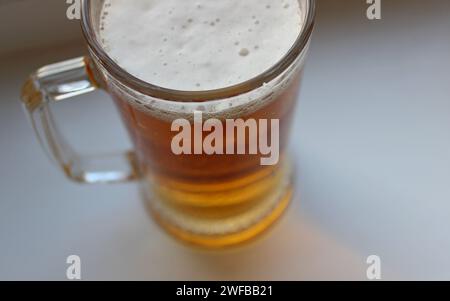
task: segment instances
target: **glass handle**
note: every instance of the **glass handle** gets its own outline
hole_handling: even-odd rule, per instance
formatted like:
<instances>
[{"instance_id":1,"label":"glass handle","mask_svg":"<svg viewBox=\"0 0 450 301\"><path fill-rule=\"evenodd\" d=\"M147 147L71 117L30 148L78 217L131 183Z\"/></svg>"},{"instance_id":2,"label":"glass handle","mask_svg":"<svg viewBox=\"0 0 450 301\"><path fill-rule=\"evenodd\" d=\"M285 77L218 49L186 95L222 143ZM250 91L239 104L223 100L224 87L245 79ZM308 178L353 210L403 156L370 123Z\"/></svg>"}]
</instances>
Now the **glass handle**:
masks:
<instances>
[{"instance_id":1,"label":"glass handle","mask_svg":"<svg viewBox=\"0 0 450 301\"><path fill-rule=\"evenodd\" d=\"M127 152L123 154L100 156L80 156L64 140L54 122L50 108L51 103L94 91L99 87L93 77L88 57L81 57L70 60L46 66L40 69L31 75L25 84L22 91L22 100L38 138L40 142L53 161L59 164L69 178L82 183L104 183L123 182L133 180L138 177L134 152Z\"/></svg>"}]
</instances>

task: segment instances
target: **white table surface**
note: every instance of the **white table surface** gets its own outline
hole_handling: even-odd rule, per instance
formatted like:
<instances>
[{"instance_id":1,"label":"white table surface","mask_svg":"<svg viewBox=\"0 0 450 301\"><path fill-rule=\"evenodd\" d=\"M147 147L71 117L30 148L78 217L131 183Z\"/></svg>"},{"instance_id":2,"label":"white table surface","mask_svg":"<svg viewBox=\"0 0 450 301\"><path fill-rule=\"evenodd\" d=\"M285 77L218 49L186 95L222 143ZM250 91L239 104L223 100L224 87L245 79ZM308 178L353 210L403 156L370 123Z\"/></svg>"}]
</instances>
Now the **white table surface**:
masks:
<instances>
[{"instance_id":1,"label":"white table surface","mask_svg":"<svg viewBox=\"0 0 450 301\"><path fill-rule=\"evenodd\" d=\"M319 4L318 23L306 69L291 144L300 169L297 183L298 195L283 220L264 238L243 248L222 252L206 252L188 248L171 239L152 222L145 210L135 184L83 186L69 182L48 160L36 141L19 104L19 89L26 75L38 66L75 56L83 52L82 43L32 51L17 52L0 58L0 280L65 280L66 257L74 253L82 259L82 276L84 280L319 280L366 279L366 257L374 253L382 258L382 279L450 279L450 3L446 1L428 1L432 8L419 1L401 1L384 5L382 21L370 22L364 16L365 2L347 7L330 1ZM96 151L128 148L127 137L113 106L106 95L99 93L57 105L56 112L64 130L79 150Z\"/></svg>"}]
</instances>

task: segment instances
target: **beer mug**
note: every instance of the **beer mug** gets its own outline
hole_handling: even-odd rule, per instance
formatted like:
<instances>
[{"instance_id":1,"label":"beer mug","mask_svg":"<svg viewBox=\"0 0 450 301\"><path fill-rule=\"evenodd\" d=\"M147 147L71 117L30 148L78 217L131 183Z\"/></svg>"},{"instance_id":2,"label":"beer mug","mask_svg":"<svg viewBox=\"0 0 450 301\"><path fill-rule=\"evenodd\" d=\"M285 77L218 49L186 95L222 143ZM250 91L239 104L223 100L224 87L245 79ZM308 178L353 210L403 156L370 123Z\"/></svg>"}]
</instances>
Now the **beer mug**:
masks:
<instances>
[{"instance_id":1,"label":"beer mug","mask_svg":"<svg viewBox=\"0 0 450 301\"><path fill-rule=\"evenodd\" d=\"M260 235L279 218L288 206L293 194L293 168L286 151L293 113L297 100L301 75L313 28L315 4L313 0L299 0L304 21L300 34L286 55L268 70L245 82L229 87L204 91L180 91L164 88L142 80L128 73L105 52L100 43L101 12L104 1L84 0L82 4L82 28L89 52L88 56L74 59L46 66L33 73L23 87L22 99L41 144L60 166L68 178L81 183L111 183L137 180L142 184L143 198L159 225L181 241L204 247L217 248L239 244ZM51 105L101 88L111 96L117 107L133 142L134 150L113 156L84 156L76 153L61 136L51 114ZM214 136L223 148L224 152L210 152L202 149L203 140L196 136L196 129L206 125L205 120L210 120L209 129L223 129L223 134ZM199 145L190 145L185 153L179 151L185 146L175 143L181 133L174 131L184 126L190 127L187 131ZM270 161L267 149L270 141L278 146ZM229 120L237 121L228 136L225 129ZM252 125L260 126L256 135L252 131ZM264 139L263 150L255 151Z\"/></svg>"}]
</instances>

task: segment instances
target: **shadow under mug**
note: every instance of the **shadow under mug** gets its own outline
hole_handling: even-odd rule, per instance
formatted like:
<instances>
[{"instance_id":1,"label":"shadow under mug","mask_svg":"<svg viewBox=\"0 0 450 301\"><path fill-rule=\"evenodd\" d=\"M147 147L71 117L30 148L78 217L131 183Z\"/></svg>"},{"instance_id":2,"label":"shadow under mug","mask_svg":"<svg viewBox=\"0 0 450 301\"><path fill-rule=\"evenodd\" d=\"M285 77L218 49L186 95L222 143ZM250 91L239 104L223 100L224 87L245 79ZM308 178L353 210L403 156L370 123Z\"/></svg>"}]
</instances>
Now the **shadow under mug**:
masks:
<instances>
[{"instance_id":1,"label":"shadow under mug","mask_svg":"<svg viewBox=\"0 0 450 301\"><path fill-rule=\"evenodd\" d=\"M139 180L142 184L145 201L156 220L163 228L182 241L205 247L216 248L238 244L255 237L275 222L285 210L292 197L292 165L285 153L295 104L297 100L301 74L314 23L315 4L313 0L299 0L306 21L299 37L285 57L265 72L250 80L234 86L211 91L179 91L162 88L143 81L126 72L107 55L99 42L99 28L103 1L84 0L82 4L82 27L90 55L46 66L33 73L23 87L22 98L40 142L54 160L59 164L70 179L84 183L107 183ZM61 136L52 118L49 104L93 91L101 88L109 93L117 106L134 144L134 150L114 156L82 156L76 153ZM279 162L274 165L261 165L262 154L175 154L171 148L171 142L177 133L172 131L172 121L182 118L194 124L194 112L202 112L204 120L213 118L224 124L227 119L257 120L279 120L279 133L265 133L270 136L276 134L279 141ZM237 147L238 142L236 138L223 137L227 144ZM243 146L248 150L251 142L248 135Z\"/></svg>"}]
</instances>

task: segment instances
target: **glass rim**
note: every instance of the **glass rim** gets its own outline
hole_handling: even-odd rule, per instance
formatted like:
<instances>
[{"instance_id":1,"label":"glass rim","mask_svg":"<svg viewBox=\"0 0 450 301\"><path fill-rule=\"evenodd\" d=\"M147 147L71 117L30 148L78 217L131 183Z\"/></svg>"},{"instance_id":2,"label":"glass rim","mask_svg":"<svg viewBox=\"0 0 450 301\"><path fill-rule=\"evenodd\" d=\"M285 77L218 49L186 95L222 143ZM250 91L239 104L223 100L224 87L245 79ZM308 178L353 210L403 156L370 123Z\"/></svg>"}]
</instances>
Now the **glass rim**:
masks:
<instances>
[{"instance_id":1,"label":"glass rim","mask_svg":"<svg viewBox=\"0 0 450 301\"><path fill-rule=\"evenodd\" d=\"M202 102L211 101L229 98L250 92L261 87L276 78L289 68L303 52L307 46L313 30L315 19L315 0L307 0L307 9L304 27L291 48L277 63L264 72L246 81L231 86L213 90L191 91L176 90L162 87L146 82L136 77L125 70L112 60L100 44L96 37L96 34L91 17L91 2L99 0L82 0L82 12L81 25L84 36L90 49L98 59L101 65L115 78L128 87L140 93L160 99L182 102Z\"/></svg>"}]
</instances>

